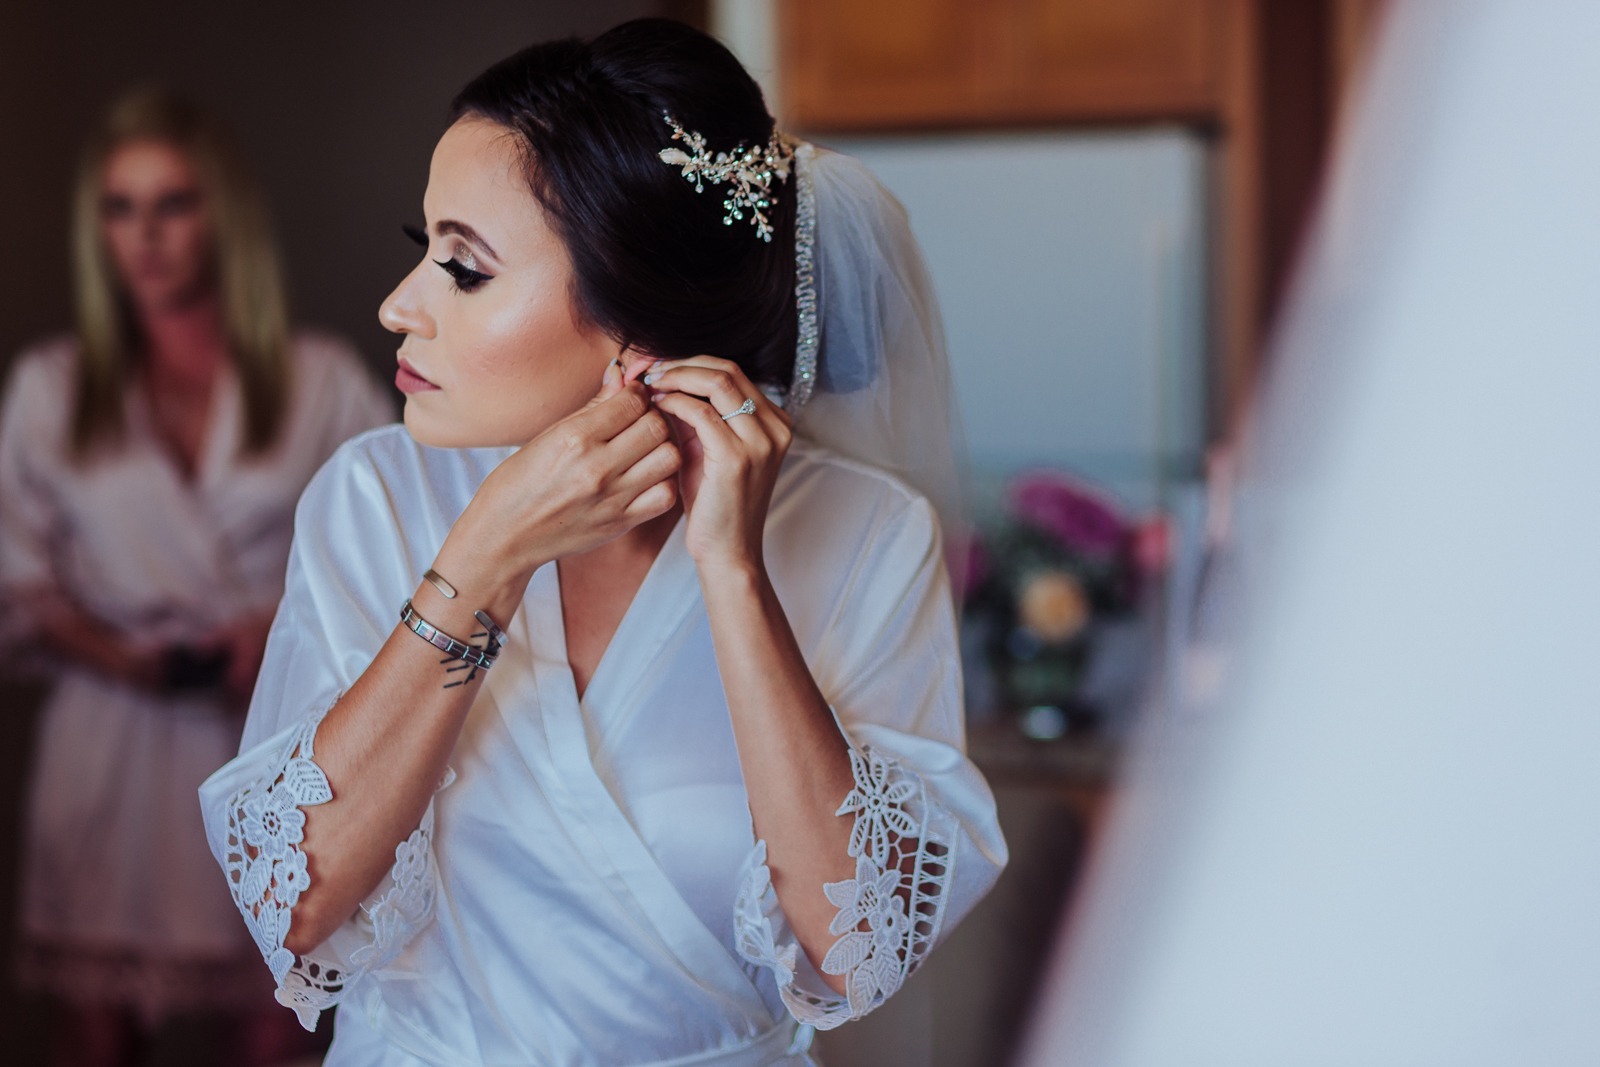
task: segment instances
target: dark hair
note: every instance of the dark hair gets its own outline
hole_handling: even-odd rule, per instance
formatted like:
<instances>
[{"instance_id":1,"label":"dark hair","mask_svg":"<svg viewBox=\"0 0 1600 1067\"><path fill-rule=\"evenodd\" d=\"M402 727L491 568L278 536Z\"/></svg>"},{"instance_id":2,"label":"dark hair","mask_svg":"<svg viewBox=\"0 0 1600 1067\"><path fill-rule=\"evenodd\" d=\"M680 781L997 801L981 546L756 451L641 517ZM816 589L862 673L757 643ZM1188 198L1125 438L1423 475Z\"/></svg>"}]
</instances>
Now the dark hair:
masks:
<instances>
[{"instance_id":1,"label":"dark hair","mask_svg":"<svg viewBox=\"0 0 1600 1067\"><path fill-rule=\"evenodd\" d=\"M488 68L456 95L450 118L482 117L516 132L526 153L529 184L569 251L575 270L574 304L583 320L637 351L668 359L707 354L735 360L756 383L787 387L793 365L796 325L794 289L794 180L773 183L772 242L761 241L748 218L723 225L725 186L709 184L701 193L658 153L675 142L662 114L669 113L687 130L701 133L712 153L766 143L775 128L758 86L727 48L698 30L667 19L641 19L619 25L589 42L571 39L533 45Z\"/></svg>"}]
</instances>

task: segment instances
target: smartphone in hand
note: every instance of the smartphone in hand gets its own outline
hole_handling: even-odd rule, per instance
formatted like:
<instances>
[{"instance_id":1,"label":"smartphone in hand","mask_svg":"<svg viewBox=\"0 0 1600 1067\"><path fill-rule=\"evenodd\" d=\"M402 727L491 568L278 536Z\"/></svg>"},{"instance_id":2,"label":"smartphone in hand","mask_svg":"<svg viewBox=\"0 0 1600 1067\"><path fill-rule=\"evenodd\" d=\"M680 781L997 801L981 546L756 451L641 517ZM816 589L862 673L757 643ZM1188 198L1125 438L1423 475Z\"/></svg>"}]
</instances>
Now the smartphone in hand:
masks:
<instances>
[{"instance_id":1,"label":"smartphone in hand","mask_svg":"<svg viewBox=\"0 0 1600 1067\"><path fill-rule=\"evenodd\" d=\"M231 659L228 649L224 648L202 650L188 645L176 645L167 649L162 658L162 678L165 689L178 692L193 692L220 688L224 684Z\"/></svg>"}]
</instances>

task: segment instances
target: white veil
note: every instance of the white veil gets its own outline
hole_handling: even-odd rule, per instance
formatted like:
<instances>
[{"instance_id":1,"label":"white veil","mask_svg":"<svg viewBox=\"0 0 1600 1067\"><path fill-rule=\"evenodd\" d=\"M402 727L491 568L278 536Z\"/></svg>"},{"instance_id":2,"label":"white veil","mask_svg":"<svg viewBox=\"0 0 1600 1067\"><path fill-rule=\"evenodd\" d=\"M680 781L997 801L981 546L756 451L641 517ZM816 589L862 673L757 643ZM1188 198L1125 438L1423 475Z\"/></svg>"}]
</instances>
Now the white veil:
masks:
<instances>
[{"instance_id":1,"label":"white veil","mask_svg":"<svg viewBox=\"0 0 1600 1067\"><path fill-rule=\"evenodd\" d=\"M951 378L942 322L932 285L903 207L859 160L803 142L796 147L795 166L798 199L796 235L802 338L789 405L798 434L840 454L885 469L927 497L938 510L950 559L965 541L961 475L964 440L952 401ZM808 281L814 292L815 363L807 360Z\"/></svg>"}]
</instances>

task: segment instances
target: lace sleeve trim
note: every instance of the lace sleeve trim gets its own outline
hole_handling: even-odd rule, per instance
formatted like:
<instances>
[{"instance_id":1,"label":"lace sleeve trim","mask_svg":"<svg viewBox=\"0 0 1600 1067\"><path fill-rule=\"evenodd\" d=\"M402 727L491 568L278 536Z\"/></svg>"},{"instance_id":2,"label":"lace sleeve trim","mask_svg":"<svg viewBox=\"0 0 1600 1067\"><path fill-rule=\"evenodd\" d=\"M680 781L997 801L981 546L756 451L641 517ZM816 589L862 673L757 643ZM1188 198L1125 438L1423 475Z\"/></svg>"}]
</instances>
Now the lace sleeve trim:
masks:
<instances>
[{"instance_id":1,"label":"lace sleeve trim","mask_svg":"<svg viewBox=\"0 0 1600 1067\"><path fill-rule=\"evenodd\" d=\"M852 747L850 755L855 784L835 814L856 814L847 852L856 860L855 878L824 885L824 893L838 911L829 928L837 939L820 965L825 974L846 976L846 996L802 989L795 973L800 948L782 915L766 862L766 843L759 840L746 867L734 908L738 950L747 961L773 970L785 1005L799 1022L827 1030L866 1014L891 997L927 955L938 937L951 870L951 834L948 817L929 802L922 777L868 747L858 750Z\"/></svg>"},{"instance_id":2,"label":"lace sleeve trim","mask_svg":"<svg viewBox=\"0 0 1600 1067\"><path fill-rule=\"evenodd\" d=\"M390 963L432 916L437 873L431 842L435 807L430 803L417 829L396 847L388 887L374 900L369 899L352 921L360 943L345 962L320 951L297 957L285 947L295 904L310 885L306 854L298 847L304 838L305 808L329 802L333 795L326 775L314 761L314 740L320 718L307 722L290 739L272 777L260 779L231 796L228 806L225 868L232 895L277 984L276 1000L295 1011L304 1029L313 1030L320 1012L337 1003L360 975ZM455 778L448 769L439 789Z\"/></svg>"}]
</instances>

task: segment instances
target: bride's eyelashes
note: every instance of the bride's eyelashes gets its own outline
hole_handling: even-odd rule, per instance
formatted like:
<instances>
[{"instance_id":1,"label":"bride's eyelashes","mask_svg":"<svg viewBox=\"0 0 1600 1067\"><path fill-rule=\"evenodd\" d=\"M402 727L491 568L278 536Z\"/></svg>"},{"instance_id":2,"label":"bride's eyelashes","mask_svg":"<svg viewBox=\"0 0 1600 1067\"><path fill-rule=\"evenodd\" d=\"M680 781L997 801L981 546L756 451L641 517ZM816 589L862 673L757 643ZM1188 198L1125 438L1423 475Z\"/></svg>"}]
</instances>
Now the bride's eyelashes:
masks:
<instances>
[{"instance_id":1,"label":"bride's eyelashes","mask_svg":"<svg viewBox=\"0 0 1600 1067\"><path fill-rule=\"evenodd\" d=\"M491 275L476 270L455 258L433 261L452 277L452 287L458 292L471 292L490 279Z\"/></svg>"},{"instance_id":2,"label":"bride's eyelashes","mask_svg":"<svg viewBox=\"0 0 1600 1067\"><path fill-rule=\"evenodd\" d=\"M453 289L459 292L472 292L493 276L474 269L475 260L469 252L465 252L468 262L463 262L457 258L432 261L451 276ZM406 236L425 249L429 246L428 237L424 228L406 222L401 227Z\"/></svg>"}]
</instances>

